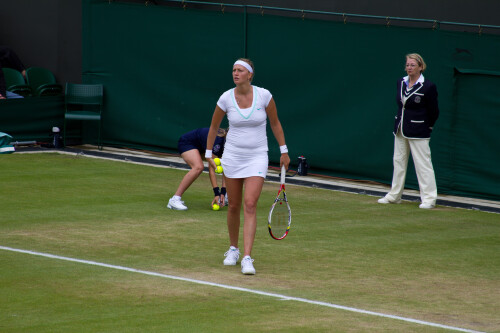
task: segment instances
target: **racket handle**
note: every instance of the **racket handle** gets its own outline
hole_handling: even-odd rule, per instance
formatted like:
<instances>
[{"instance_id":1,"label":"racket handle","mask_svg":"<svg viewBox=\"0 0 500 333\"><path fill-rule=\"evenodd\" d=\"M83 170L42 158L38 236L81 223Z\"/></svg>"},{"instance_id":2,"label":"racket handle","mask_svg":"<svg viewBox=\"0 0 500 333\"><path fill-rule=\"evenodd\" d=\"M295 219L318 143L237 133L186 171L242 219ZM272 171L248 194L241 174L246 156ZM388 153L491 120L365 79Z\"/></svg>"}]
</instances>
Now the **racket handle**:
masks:
<instances>
[{"instance_id":1,"label":"racket handle","mask_svg":"<svg viewBox=\"0 0 500 333\"><path fill-rule=\"evenodd\" d=\"M281 184L284 184L285 182L285 178L286 170L284 164L281 169L281 181L280 179Z\"/></svg>"}]
</instances>

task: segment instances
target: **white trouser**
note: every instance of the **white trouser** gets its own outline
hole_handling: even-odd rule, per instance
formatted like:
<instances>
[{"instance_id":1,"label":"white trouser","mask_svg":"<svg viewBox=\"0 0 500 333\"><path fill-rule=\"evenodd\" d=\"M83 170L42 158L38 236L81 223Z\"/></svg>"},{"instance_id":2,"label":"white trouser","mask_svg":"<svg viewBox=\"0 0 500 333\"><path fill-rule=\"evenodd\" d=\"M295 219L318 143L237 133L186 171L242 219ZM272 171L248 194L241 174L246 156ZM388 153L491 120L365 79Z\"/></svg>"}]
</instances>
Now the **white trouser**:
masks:
<instances>
[{"instance_id":1,"label":"white trouser","mask_svg":"<svg viewBox=\"0 0 500 333\"><path fill-rule=\"evenodd\" d=\"M404 137L399 130L395 137L394 148L394 155L393 160L394 170L391 191L385 196L392 201L397 201L401 199L403 193L406 176L408 162L410 151L413 158L419 185L421 201L427 204L435 205L437 197L437 189L434 172L431 159L431 155L429 143L431 139L408 139Z\"/></svg>"}]
</instances>

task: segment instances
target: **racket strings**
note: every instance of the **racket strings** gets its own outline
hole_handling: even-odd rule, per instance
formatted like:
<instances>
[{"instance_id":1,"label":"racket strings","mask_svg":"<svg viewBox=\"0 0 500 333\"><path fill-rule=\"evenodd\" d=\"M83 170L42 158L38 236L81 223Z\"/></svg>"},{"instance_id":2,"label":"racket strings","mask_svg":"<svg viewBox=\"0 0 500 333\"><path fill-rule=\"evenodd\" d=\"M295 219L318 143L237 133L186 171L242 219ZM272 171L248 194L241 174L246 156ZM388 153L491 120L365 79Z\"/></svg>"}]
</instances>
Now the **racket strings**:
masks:
<instances>
[{"instance_id":1,"label":"racket strings","mask_svg":"<svg viewBox=\"0 0 500 333\"><path fill-rule=\"evenodd\" d=\"M288 204L287 197L285 191L285 187L284 180L285 170L283 166L282 171L281 186L276 199L271 208L268 219L268 227L271 237L277 240L280 240L285 238L290 228L291 218L291 213L290 208Z\"/></svg>"},{"instance_id":2,"label":"racket strings","mask_svg":"<svg viewBox=\"0 0 500 333\"><path fill-rule=\"evenodd\" d=\"M273 235L278 238L284 235L287 231L289 227L289 212L287 203L282 198L275 203L271 217L271 224L270 228Z\"/></svg>"}]
</instances>

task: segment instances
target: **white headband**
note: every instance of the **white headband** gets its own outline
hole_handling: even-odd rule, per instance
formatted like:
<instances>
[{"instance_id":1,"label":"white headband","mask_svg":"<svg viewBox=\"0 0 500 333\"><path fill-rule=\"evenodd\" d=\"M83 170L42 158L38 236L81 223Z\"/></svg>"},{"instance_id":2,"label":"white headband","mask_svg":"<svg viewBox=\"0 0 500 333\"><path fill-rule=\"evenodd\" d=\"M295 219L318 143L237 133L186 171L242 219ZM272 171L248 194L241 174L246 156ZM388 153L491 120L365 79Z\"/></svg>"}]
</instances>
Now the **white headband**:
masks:
<instances>
[{"instance_id":1,"label":"white headband","mask_svg":"<svg viewBox=\"0 0 500 333\"><path fill-rule=\"evenodd\" d=\"M234 64L233 67L236 65L240 65L244 67L251 73L253 73L253 70L251 66L246 62L241 60L237 60Z\"/></svg>"}]
</instances>

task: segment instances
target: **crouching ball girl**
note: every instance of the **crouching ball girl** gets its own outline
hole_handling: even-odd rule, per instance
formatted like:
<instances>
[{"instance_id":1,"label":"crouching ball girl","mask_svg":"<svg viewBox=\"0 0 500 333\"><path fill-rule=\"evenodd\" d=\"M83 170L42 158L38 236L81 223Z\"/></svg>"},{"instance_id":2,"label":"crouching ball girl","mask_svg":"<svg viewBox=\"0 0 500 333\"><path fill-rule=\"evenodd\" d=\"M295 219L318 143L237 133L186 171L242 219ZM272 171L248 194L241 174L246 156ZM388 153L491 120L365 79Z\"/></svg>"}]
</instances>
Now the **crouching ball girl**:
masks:
<instances>
[{"instance_id":1,"label":"crouching ball girl","mask_svg":"<svg viewBox=\"0 0 500 333\"><path fill-rule=\"evenodd\" d=\"M181 156L191 169L183 178L176 191L173 197L168 200L167 208L175 210L187 210L188 208L182 200L182 196L194 181L200 176L204 169L202 155L206 149L206 142L209 128L198 128L182 135L178 142L178 149ZM209 177L214 193L214 197L212 201L211 206L215 203L224 206L225 202L226 188L225 189L224 177L222 177L222 188L218 188L215 172L215 167L209 164ZM224 149L225 138L227 131L224 129L217 129L215 141L212 145L214 155L220 157Z\"/></svg>"}]
</instances>

